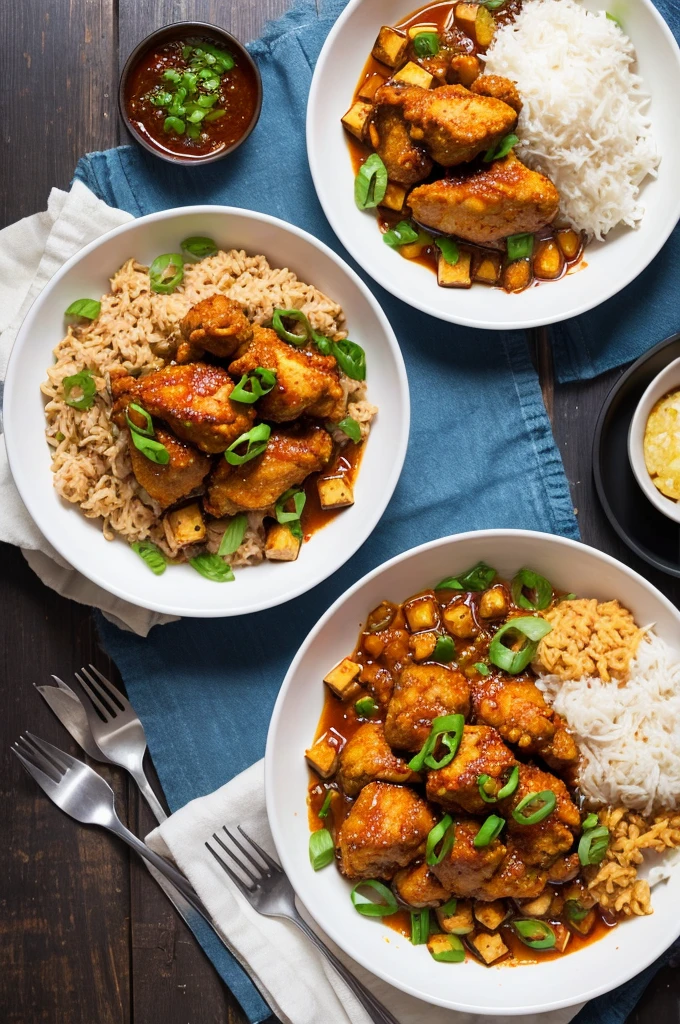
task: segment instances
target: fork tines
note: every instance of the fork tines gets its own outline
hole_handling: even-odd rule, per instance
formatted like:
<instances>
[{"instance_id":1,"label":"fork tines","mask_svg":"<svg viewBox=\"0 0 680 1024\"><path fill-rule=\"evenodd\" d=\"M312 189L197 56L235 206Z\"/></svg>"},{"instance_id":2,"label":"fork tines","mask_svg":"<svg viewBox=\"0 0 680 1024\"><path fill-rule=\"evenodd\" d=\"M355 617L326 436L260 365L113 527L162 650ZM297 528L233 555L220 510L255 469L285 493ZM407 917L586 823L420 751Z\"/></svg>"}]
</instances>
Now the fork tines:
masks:
<instances>
[{"instance_id":1,"label":"fork tines","mask_svg":"<svg viewBox=\"0 0 680 1024\"><path fill-rule=\"evenodd\" d=\"M94 665L90 664L89 669L82 667L81 674L75 673L76 678L89 697L100 716L106 722L128 708L129 704L126 699L120 692Z\"/></svg>"},{"instance_id":2,"label":"fork tines","mask_svg":"<svg viewBox=\"0 0 680 1024\"><path fill-rule=\"evenodd\" d=\"M229 865L220 854L213 849L209 842L204 843L207 849L244 895L251 894L259 887L265 879L281 874L281 868L255 841L251 839L239 825L237 829L250 848L246 848L225 825L223 831L231 842L241 853L241 858L229 847L217 833L213 833L212 838L218 845L232 860L248 881L244 881ZM254 854L258 854L258 860Z\"/></svg>"},{"instance_id":3,"label":"fork tines","mask_svg":"<svg viewBox=\"0 0 680 1024\"><path fill-rule=\"evenodd\" d=\"M33 774L38 771L53 783L57 783L71 766L72 758L58 748L29 732L20 736L11 749L29 772Z\"/></svg>"}]
</instances>

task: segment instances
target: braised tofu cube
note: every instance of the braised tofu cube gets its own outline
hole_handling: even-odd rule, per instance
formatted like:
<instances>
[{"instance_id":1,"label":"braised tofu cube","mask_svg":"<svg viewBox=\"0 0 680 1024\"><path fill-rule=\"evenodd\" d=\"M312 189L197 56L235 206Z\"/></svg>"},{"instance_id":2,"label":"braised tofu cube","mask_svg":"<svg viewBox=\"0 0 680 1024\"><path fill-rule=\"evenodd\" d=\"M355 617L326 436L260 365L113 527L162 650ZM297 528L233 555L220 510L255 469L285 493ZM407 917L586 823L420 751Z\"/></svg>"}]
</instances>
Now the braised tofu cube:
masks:
<instances>
[{"instance_id":1,"label":"braised tofu cube","mask_svg":"<svg viewBox=\"0 0 680 1024\"><path fill-rule=\"evenodd\" d=\"M394 75L392 81L402 83L411 86L417 86L425 89L429 89L433 80L433 75L416 63L409 61L401 70Z\"/></svg>"},{"instance_id":2,"label":"braised tofu cube","mask_svg":"<svg viewBox=\"0 0 680 1024\"><path fill-rule=\"evenodd\" d=\"M508 601L505 591L500 587L495 587L484 592L480 600L479 607L479 614L481 618L487 619L504 618L508 611Z\"/></svg>"},{"instance_id":3,"label":"braised tofu cube","mask_svg":"<svg viewBox=\"0 0 680 1024\"><path fill-rule=\"evenodd\" d=\"M466 33L482 50L488 48L494 37L496 24L493 16L483 4L463 2L456 5L454 15L456 26Z\"/></svg>"},{"instance_id":4,"label":"braised tofu cube","mask_svg":"<svg viewBox=\"0 0 680 1024\"><path fill-rule=\"evenodd\" d=\"M345 128L360 141L363 141L366 125L373 109L372 105L368 102L356 101L341 120Z\"/></svg>"},{"instance_id":5,"label":"braised tofu cube","mask_svg":"<svg viewBox=\"0 0 680 1024\"><path fill-rule=\"evenodd\" d=\"M556 240L566 260L571 261L577 257L582 247L582 240L580 235L571 228L565 228L556 230Z\"/></svg>"},{"instance_id":6,"label":"braised tofu cube","mask_svg":"<svg viewBox=\"0 0 680 1024\"><path fill-rule=\"evenodd\" d=\"M409 647L415 661L424 661L432 655L435 649L437 641L437 635L433 632L423 632L412 636L409 640Z\"/></svg>"},{"instance_id":7,"label":"braised tofu cube","mask_svg":"<svg viewBox=\"0 0 680 1024\"><path fill-rule=\"evenodd\" d=\"M301 538L294 536L288 526L277 522L272 525L267 534L265 546L265 556L268 560L293 561L297 559L302 543Z\"/></svg>"},{"instance_id":8,"label":"braised tofu cube","mask_svg":"<svg viewBox=\"0 0 680 1024\"><path fill-rule=\"evenodd\" d=\"M322 509L331 509L345 507L353 505L354 501L353 491L351 486L343 476L335 477L320 477L317 482L317 488L320 502Z\"/></svg>"},{"instance_id":9,"label":"braised tofu cube","mask_svg":"<svg viewBox=\"0 0 680 1024\"><path fill-rule=\"evenodd\" d=\"M397 212L402 212L406 201L407 190L401 186L388 182L385 195L379 205Z\"/></svg>"},{"instance_id":10,"label":"braised tofu cube","mask_svg":"<svg viewBox=\"0 0 680 1024\"><path fill-rule=\"evenodd\" d=\"M473 275L475 281L492 286L496 285L500 279L502 258L500 254L485 254L477 260Z\"/></svg>"},{"instance_id":11,"label":"braised tofu cube","mask_svg":"<svg viewBox=\"0 0 680 1024\"><path fill-rule=\"evenodd\" d=\"M434 629L439 621L438 605L433 594L426 594L404 604L404 613L411 633Z\"/></svg>"},{"instance_id":12,"label":"braised tofu cube","mask_svg":"<svg viewBox=\"0 0 680 1024\"><path fill-rule=\"evenodd\" d=\"M438 908L436 912L439 925L444 931L450 934L465 935L472 933L474 929L472 901L460 899L456 901L456 908L454 912L450 913L446 913L446 907Z\"/></svg>"},{"instance_id":13,"label":"braised tofu cube","mask_svg":"<svg viewBox=\"0 0 680 1024\"><path fill-rule=\"evenodd\" d=\"M486 932L480 932L467 940L473 950L482 960L487 965L491 964L507 954L509 951L502 938L498 933L490 934Z\"/></svg>"},{"instance_id":14,"label":"braised tofu cube","mask_svg":"<svg viewBox=\"0 0 680 1024\"><path fill-rule=\"evenodd\" d=\"M545 916L550 912L552 900L552 892L547 888L541 895L533 899L519 903L520 909L523 916L530 918L539 918Z\"/></svg>"},{"instance_id":15,"label":"braised tofu cube","mask_svg":"<svg viewBox=\"0 0 680 1024\"><path fill-rule=\"evenodd\" d=\"M363 646L366 652L374 659L378 659L384 651L386 644L385 640L374 634L368 634L364 637Z\"/></svg>"},{"instance_id":16,"label":"braised tofu cube","mask_svg":"<svg viewBox=\"0 0 680 1024\"><path fill-rule=\"evenodd\" d=\"M460 250L457 262L453 265L445 259L443 253L439 254L437 269L438 284L442 287L457 288L470 288L472 283L471 272L471 252Z\"/></svg>"},{"instance_id":17,"label":"braised tofu cube","mask_svg":"<svg viewBox=\"0 0 680 1024\"><path fill-rule=\"evenodd\" d=\"M169 513L166 518L178 547L184 547L191 544L204 541L206 534L206 528L200 506L196 503Z\"/></svg>"},{"instance_id":18,"label":"braised tofu cube","mask_svg":"<svg viewBox=\"0 0 680 1024\"><path fill-rule=\"evenodd\" d=\"M382 26L380 30L372 51L372 55L375 59L391 68L398 66L406 50L408 39L405 33L390 26Z\"/></svg>"},{"instance_id":19,"label":"braised tofu cube","mask_svg":"<svg viewBox=\"0 0 680 1024\"><path fill-rule=\"evenodd\" d=\"M495 900L490 902L476 901L474 905L474 916L477 921L490 931L495 931L503 922L507 918L509 911L506 903L502 900Z\"/></svg>"},{"instance_id":20,"label":"braised tofu cube","mask_svg":"<svg viewBox=\"0 0 680 1024\"><path fill-rule=\"evenodd\" d=\"M588 935L596 923L597 915L593 909L588 910L585 916L581 916L582 911L579 907L579 911L575 913L567 908L567 915L570 927L582 935Z\"/></svg>"},{"instance_id":21,"label":"braised tofu cube","mask_svg":"<svg viewBox=\"0 0 680 1024\"><path fill-rule=\"evenodd\" d=\"M305 751L305 757L310 767L323 779L328 779L337 771L340 753L344 745L344 739L335 729L331 728L316 741L311 748Z\"/></svg>"},{"instance_id":22,"label":"braised tofu cube","mask_svg":"<svg viewBox=\"0 0 680 1024\"><path fill-rule=\"evenodd\" d=\"M471 609L465 604L460 602L444 608L443 615L443 620L447 630L455 636L461 639L470 639L476 636L479 631L474 621Z\"/></svg>"},{"instance_id":23,"label":"braised tofu cube","mask_svg":"<svg viewBox=\"0 0 680 1024\"><path fill-rule=\"evenodd\" d=\"M524 290L531 284L533 277L531 261L527 258L521 258L507 264L503 271L502 278L502 285L505 290L509 292L519 292Z\"/></svg>"},{"instance_id":24,"label":"braised tofu cube","mask_svg":"<svg viewBox=\"0 0 680 1024\"><path fill-rule=\"evenodd\" d=\"M561 276L565 267L565 258L559 245L553 238L540 240L535 249L533 261L533 271L535 276L542 280L554 280Z\"/></svg>"},{"instance_id":25,"label":"braised tofu cube","mask_svg":"<svg viewBox=\"0 0 680 1024\"><path fill-rule=\"evenodd\" d=\"M476 79L481 73L481 63L477 57L469 54L455 54L450 61L448 78L451 84L460 84L468 88Z\"/></svg>"},{"instance_id":26,"label":"braised tofu cube","mask_svg":"<svg viewBox=\"0 0 680 1024\"><path fill-rule=\"evenodd\" d=\"M343 700L348 699L360 691L360 687L356 681L361 672L361 666L346 657L326 675L323 680L337 697Z\"/></svg>"},{"instance_id":27,"label":"braised tofu cube","mask_svg":"<svg viewBox=\"0 0 680 1024\"><path fill-rule=\"evenodd\" d=\"M372 74L367 78L358 91L358 95L361 100L372 103L376 92L378 88L385 83L386 78L378 74Z\"/></svg>"}]
</instances>

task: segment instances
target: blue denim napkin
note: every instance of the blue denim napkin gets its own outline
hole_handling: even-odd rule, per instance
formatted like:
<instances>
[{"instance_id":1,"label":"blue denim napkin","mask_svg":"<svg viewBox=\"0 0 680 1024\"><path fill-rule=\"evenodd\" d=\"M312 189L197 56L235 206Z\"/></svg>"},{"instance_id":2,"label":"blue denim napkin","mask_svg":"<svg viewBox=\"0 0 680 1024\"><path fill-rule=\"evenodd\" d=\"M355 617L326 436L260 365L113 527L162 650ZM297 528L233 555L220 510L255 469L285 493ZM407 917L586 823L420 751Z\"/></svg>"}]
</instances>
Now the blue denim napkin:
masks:
<instances>
[{"instance_id":1,"label":"blue denim napkin","mask_svg":"<svg viewBox=\"0 0 680 1024\"><path fill-rule=\"evenodd\" d=\"M121 671L131 699L144 724L153 760L171 809L217 788L262 756L273 703L290 660L312 625L331 602L360 576L389 557L423 541L468 529L522 527L578 538L578 530L563 469L522 333L479 332L446 324L411 309L368 280L398 335L410 380L412 427L405 468L394 496L373 535L342 570L308 594L279 608L233 620L185 620L153 630L146 640L122 632L100 618L102 640ZM260 122L249 140L227 161L191 171L165 164L133 146L87 155L75 172L100 198L135 215L196 202L246 207L279 216L314 233L351 262L332 233L316 199L306 160L304 117L313 66L329 28L344 6L344 0L325 0L319 13L313 0L303 0L250 47L263 75L264 103ZM638 320L619 325L615 343L607 328L607 313L581 318L578 333L560 336L556 354L564 375L587 376L632 358L675 328L649 296L631 287L618 307L637 309ZM203 946L253 1022L264 1020L269 1012L248 977L211 934L205 934ZM665 274L678 273L676 250L673 259L664 254L666 270L654 272L659 288L669 292ZM617 1024L624 1016L608 1013L598 1019Z\"/></svg>"}]
</instances>

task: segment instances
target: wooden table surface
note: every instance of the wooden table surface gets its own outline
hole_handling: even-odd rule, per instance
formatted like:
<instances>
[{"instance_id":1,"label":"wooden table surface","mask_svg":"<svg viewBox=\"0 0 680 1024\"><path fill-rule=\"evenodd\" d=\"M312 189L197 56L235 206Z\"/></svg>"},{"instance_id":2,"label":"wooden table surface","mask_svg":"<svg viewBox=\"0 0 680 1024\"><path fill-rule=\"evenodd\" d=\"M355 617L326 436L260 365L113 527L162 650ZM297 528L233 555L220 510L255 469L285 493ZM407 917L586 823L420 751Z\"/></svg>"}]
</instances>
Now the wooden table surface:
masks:
<instances>
[{"instance_id":1,"label":"wooden table surface","mask_svg":"<svg viewBox=\"0 0 680 1024\"><path fill-rule=\"evenodd\" d=\"M133 855L101 831L77 827L42 796L7 750L24 728L79 753L33 689L55 672L67 680L80 666L94 659L104 672L116 670L98 648L90 612L42 586L16 549L2 548L0 608L5 706L1 724L3 845L0 899L3 913L0 1021L14 1024L242 1024L240 1009L172 908ZM3 188L0 193L0 223L4 225L44 208L51 186L67 187L80 155L127 141L117 110L118 71L133 46L153 28L189 17L221 25L245 40L255 37L266 20L285 11L288 0L53 0L6 0L0 8L5 73L0 98ZM640 563L610 530L598 506L591 477L591 446L596 416L619 370L586 384L553 388L548 332L530 338L585 541L610 553L641 572L678 604L680 584ZM651 983L629 1024L677 1024L680 1019L680 972L667 968ZM153 822L122 772L104 770L125 820L141 836Z\"/></svg>"}]
</instances>

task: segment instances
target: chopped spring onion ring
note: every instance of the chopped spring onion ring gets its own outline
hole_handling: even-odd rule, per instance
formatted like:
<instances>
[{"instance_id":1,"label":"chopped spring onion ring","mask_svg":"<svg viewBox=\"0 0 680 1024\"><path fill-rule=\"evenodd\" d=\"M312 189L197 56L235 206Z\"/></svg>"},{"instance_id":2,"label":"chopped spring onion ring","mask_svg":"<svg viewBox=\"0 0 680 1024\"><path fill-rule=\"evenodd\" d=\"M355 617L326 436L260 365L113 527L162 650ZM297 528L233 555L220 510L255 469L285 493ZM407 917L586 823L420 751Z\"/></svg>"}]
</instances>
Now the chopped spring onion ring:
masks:
<instances>
[{"instance_id":1,"label":"chopped spring onion ring","mask_svg":"<svg viewBox=\"0 0 680 1024\"><path fill-rule=\"evenodd\" d=\"M281 339L297 346L303 346L308 340L312 340L323 355L333 355L342 371L353 380L364 380L366 376L366 357L363 348L346 338L336 342L315 331L304 313L297 309L276 309L273 314L272 321L272 326ZM283 322L283 318L293 319L299 322L304 327L304 334L299 334L288 331Z\"/></svg>"},{"instance_id":2,"label":"chopped spring onion ring","mask_svg":"<svg viewBox=\"0 0 680 1024\"><path fill-rule=\"evenodd\" d=\"M447 589L463 590L462 585L458 579L454 577L447 577L441 581L434 589L436 590Z\"/></svg>"},{"instance_id":3,"label":"chopped spring onion ring","mask_svg":"<svg viewBox=\"0 0 680 1024\"><path fill-rule=\"evenodd\" d=\"M488 676L490 672L489 668L485 663L481 662L474 663L474 668L483 676Z\"/></svg>"},{"instance_id":4,"label":"chopped spring onion ring","mask_svg":"<svg viewBox=\"0 0 680 1024\"><path fill-rule=\"evenodd\" d=\"M482 799L488 803L494 803L501 799L504 799L513 794L517 788L519 781L519 766L515 766L512 770L506 783L494 794L492 790L499 780L494 779L486 774L481 774L477 780L479 793Z\"/></svg>"},{"instance_id":5,"label":"chopped spring onion ring","mask_svg":"<svg viewBox=\"0 0 680 1024\"><path fill-rule=\"evenodd\" d=\"M544 577L530 569L522 568L514 577L511 583L511 592L514 603L519 607L532 611L543 610L549 606L552 600L553 588L549 581ZM526 596L524 592L525 588L533 593L533 597Z\"/></svg>"},{"instance_id":6,"label":"chopped spring onion ring","mask_svg":"<svg viewBox=\"0 0 680 1024\"><path fill-rule=\"evenodd\" d=\"M482 4L486 7L491 11L496 10L503 6L506 0L481 0Z\"/></svg>"},{"instance_id":7,"label":"chopped spring onion ring","mask_svg":"<svg viewBox=\"0 0 680 1024\"><path fill-rule=\"evenodd\" d=\"M485 154L482 162L489 163L505 157L510 151L519 141L518 136L513 133L507 135L502 139L495 146L490 148Z\"/></svg>"},{"instance_id":8,"label":"chopped spring onion ring","mask_svg":"<svg viewBox=\"0 0 680 1024\"><path fill-rule=\"evenodd\" d=\"M455 826L452 817L447 814L441 820L429 833L426 842L426 862L428 866L435 866L441 863L450 852L454 844L455 836ZM439 853L435 851L440 842L442 843Z\"/></svg>"},{"instance_id":9,"label":"chopped spring onion ring","mask_svg":"<svg viewBox=\"0 0 680 1024\"><path fill-rule=\"evenodd\" d=\"M455 646L451 637L445 636L440 636L437 640L432 656L432 660L445 664L451 662L454 658L456 654Z\"/></svg>"},{"instance_id":10,"label":"chopped spring onion ring","mask_svg":"<svg viewBox=\"0 0 680 1024\"><path fill-rule=\"evenodd\" d=\"M309 858L314 871L318 871L328 865L334 858L334 843L330 832L325 827L312 833L309 840Z\"/></svg>"},{"instance_id":11,"label":"chopped spring onion ring","mask_svg":"<svg viewBox=\"0 0 680 1024\"><path fill-rule=\"evenodd\" d=\"M435 244L440 251L445 262L450 265L454 265L458 262L460 253L457 243L453 239L444 237L439 237L435 239Z\"/></svg>"},{"instance_id":12,"label":"chopped spring onion ring","mask_svg":"<svg viewBox=\"0 0 680 1024\"><path fill-rule=\"evenodd\" d=\"M465 961L465 949L462 942L458 936L453 934L441 935L448 940L450 949L444 949L436 951L430 948L430 952L433 959L438 962L458 963Z\"/></svg>"},{"instance_id":13,"label":"chopped spring onion ring","mask_svg":"<svg viewBox=\"0 0 680 1024\"><path fill-rule=\"evenodd\" d=\"M376 701L371 696L365 696L356 701L354 706L358 715L362 717L370 717L375 714L379 707Z\"/></svg>"},{"instance_id":14,"label":"chopped spring onion ring","mask_svg":"<svg viewBox=\"0 0 680 1024\"><path fill-rule=\"evenodd\" d=\"M183 263L183 256L174 252L156 257L149 268L149 278L152 291L159 294L171 294L182 281L184 276Z\"/></svg>"},{"instance_id":15,"label":"chopped spring onion ring","mask_svg":"<svg viewBox=\"0 0 680 1024\"><path fill-rule=\"evenodd\" d=\"M572 921L579 922L583 920L588 914L590 912L589 908L583 907L581 903L575 899L569 899L565 901L564 907L567 918Z\"/></svg>"},{"instance_id":16,"label":"chopped spring onion ring","mask_svg":"<svg viewBox=\"0 0 680 1024\"><path fill-rule=\"evenodd\" d=\"M496 815L491 815L487 817L474 838L473 842L474 848L483 848L489 845L501 832L505 824L505 819Z\"/></svg>"},{"instance_id":17,"label":"chopped spring onion ring","mask_svg":"<svg viewBox=\"0 0 680 1024\"><path fill-rule=\"evenodd\" d=\"M354 380L363 381L366 377L366 355L362 347L348 339L343 339L332 343L332 354L335 358L341 370L349 377Z\"/></svg>"},{"instance_id":18,"label":"chopped spring onion ring","mask_svg":"<svg viewBox=\"0 0 680 1024\"><path fill-rule=\"evenodd\" d=\"M361 440L361 430L360 425L353 417L347 416L337 424L337 428L343 431L350 440L356 444L358 444Z\"/></svg>"},{"instance_id":19,"label":"chopped spring onion ring","mask_svg":"<svg viewBox=\"0 0 680 1024\"><path fill-rule=\"evenodd\" d=\"M430 733L419 753L413 757L407 766L413 771L419 771L426 765L431 768L436 769L443 767L451 762L457 751L463 734L464 717L461 713L437 717L433 720ZM433 753L439 739L450 751L438 761L434 760Z\"/></svg>"},{"instance_id":20,"label":"chopped spring onion ring","mask_svg":"<svg viewBox=\"0 0 680 1024\"><path fill-rule=\"evenodd\" d=\"M413 46L415 53L418 57L436 56L439 52L440 48L439 43L439 35L435 32L429 32L425 31L417 34L413 40Z\"/></svg>"},{"instance_id":21,"label":"chopped spring onion ring","mask_svg":"<svg viewBox=\"0 0 680 1024\"><path fill-rule=\"evenodd\" d=\"M415 945L426 943L429 936L430 926L430 913L428 908L415 911L411 911L411 943Z\"/></svg>"},{"instance_id":22,"label":"chopped spring onion ring","mask_svg":"<svg viewBox=\"0 0 680 1024\"><path fill-rule=\"evenodd\" d=\"M235 553L243 542L248 523L247 515L243 512L232 517L225 530L220 543L217 554L222 557Z\"/></svg>"},{"instance_id":23,"label":"chopped spring onion ring","mask_svg":"<svg viewBox=\"0 0 680 1024\"><path fill-rule=\"evenodd\" d=\"M217 554L204 553L188 560L193 568L203 576L208 579L214 582L229 582L234 580L235 578L230 566Z\"/></svg>"},{"instance_id":24,"label":"chopped spring onion ring","mask_svg":"<svg viewBox=\"0 0 680 1024\"><path fill-rule=\"evenodd\" d=\"M496 577L496 570L481 561L458 577L448 577L440 582L434 589L453 589L479 592L488 589Z\"/></svg>"},{"instance_id":25,"label":"chopped spring onion ring","mask_svg":"<svg viewBox=\"0 0 680 1024\"><path fill-rule=\"evenodd\" d=\"M218 252L218 248L214 240L209 237L203 236L192 236L187 238L180 243L180 247L183 254L191 260L196 262L214 255ZM203 106L202 101L208 100L208 97L201 97L198 101ZM211 103L206 105L212 105L215 99L213 97Z\"/></svg>"},{"instance_id":26,"label":"chopped spring onion ring","mask_svg":"<svg viewBox=\"0 0 680 1024\"><path fill-rule=\"evenodd\" d=\"M610 830L604 826L601 826L585 831L582 835L578 845L578 854L581 865L599 864L603 860L608 848L610 840Z\"/></svg>"},{"instance_id":27,"label":"chopped spring onion ring","mask_svg":"<svg viewBox=\"0 0 680 1024\"><path fill-rule=\"evenodd\" d=\"M394 605L384 602L369 614L367 621L366 632L372 634L388 628L394 619L397 610ZM381 617L375 618L376 614Z\"/></svg>"},{"instance_id":28,"label":"chopped spring onion ring","mask_svg":"<svg viewBox=\"0 0 680 1024\"><path fill-rule=\"evenodd\" d=\"M185 121L176 116L169 116L164 119L163 128L166 133L174 132L179 135L183 134L186 129Z\"/></svg>"},{"instance_id":29,"label":"chopped spring onion ring","mask_svg":"<svg viewBox=\"0 0 680 1024\"><path fill-rule=\"evenodd\" d=\"M489 647L489 659L496 666L511 674L517 674L525 669L534 657L538 647L538 641L552 630L552 625L546 620L540 617L526 616L519 616L508 621L498 629L493 638ZM516 639L520 636L524 636L527 640L519 650L512 650L502 642L502 638Z\"/></svg>"},{"instance_id":30,"label":"chopped spring onion ring","mask_svg":"<svg viewBox=\"0 0 680 1024\"><path fill-rule=\"evenodd\" d=\"M155 433L151 416L143 407L136 403L131 402L125 411L126 421L130 430L146 437L154 437ZM144 426L141 427L131 419L129 414L130 409L144 420Z\"/></svg>"},{"instance_id":31,"label":"chopped spring onion ring","mask_svg":"<svg viewBox=\"0 0 680 1024\"><path fill-rule=\"evenodd\" d=\"M275 512L277 521L282 525L300 520L306 501L306 493L299 487L293 487L282 494L275 504ZM285 511L285 506L292 498L294 506L294 511Z\"/></svg>"},{"instance_id":32,"label":"chopped spring onion ring","mask_svg":"<svg viewBox=\"0 0 680 1024\"><path fill-rule=\"evenodd\" d=\"M80 411L91 409L96 393L96 386L92 370L86 369L62 379L62 384L64 391L64 400L67 405ZM74 390L80 391L80 397L71 397Z\"/></svg>"},{"instance_id":33,"label":"chopped spring onion ring","mask_svg":"<svg viewBox=\"0 0 680 1024\"><path fill-rule=\"evenodd\" d=\"M318 817L321 819L325 819L329 813L333 797L336 790L329 789L326 793L323 803L318 813Z\"/></svg>"},{"instance_id":34,"label":"chopped spring onion ring","mask_svg":"<svg viewBox=\"0 0 680 1024\"><path fill-rule=\"evenodd\" d=\"M550 949L555 947L556 943L556 936L554 930L550 925L543 921L535 919L515 919L512 924L518 936L524 944L533 949Z\"/></svg>"},{"instance_id":35,"label":"chopped spring onion ring","mask_svg":"<svg viewBox=\"0 0 680 1024\"><path fill-rule=\"evenodd\" d=\"M510 236L506 239L507 247L507 257L510 262L520 259L531 257L533 249L534 235L527 233L521 233Z\"/></svg>"},{"instance_id":36,"label":"chopped spring onion ring","mask_svg":"<svg viewBox=\"0 0 680 1024\"><path fill-rule=\"evenodd\" d=\"M355 179L354 196L357 207L362 210L378 206L382 201L386 193L388 182L388 174L384 163L378 153L372 153L360 168Z\"/></svg>"},{"instance_id":37,"label":"chopped spring onion ring","mask_svg":"<svg viewBox=\"0 0 680 1024\"><path fill-rule=\"evenodd\" d=\"M264 452L272 429L266 424L260 423L238 437L228 448L224 453L225 460L231 465L241 465ZM237 454L236 449L243 444L246 444L246 451L242 454Z\"/></svg>"},{"instance_id":38,"label":"chopped spring onion ring","mask_svg":"<svg viewBox=\"0 0 680 1024\"><path fill-rule=\"evenodd\" d=\"M272 326L281 339L297 346L302 346L308 340L316 341L319 337L323 338L323 336L314 331L305 313L298 309L277 309L274 310L272 320ZM303 334L294 333L286 328L283 322L283 318L296 321L303 325L304 330Z\"/></svg>"},{"instance_id":39,"label":"chopped spring onion ring","mask_svg":"<svg viewBox=\"0 0 680 1024\"><path fill-rule=\"evenodd\" d=\"M457 909L457 903L458 901L456 897L453 897L444 904L438 908L440 914L445 917L451 916L455 914Z\"/></svg>"},{"instance_id":40,"label":"chopped spring onion ring","mask_svg":"<svg viewBox=\"0 0 680 1024\"><path fill-rule=\"evenodd\" d=\"M619 28L623 28L622 27L620 20L615 16L609 12L606 12L606 18L611 21L615 23Z\"/></svg>"},{"instance_id":41,"label":"chopped spring onion ring","mask_svg":"<svg viewBox=\"0 0 680 1024\"><path fill-rule=\"evenodd\" d=\"M599 820L598 815L594 813L589 813L582 823L582 831L586 831L594 828L599 826Z\"/></svg>"},{"instance_id":42,"label":"chopped spring onion ring","mask_svg":"<svg viewBox=\"0 0 680 1024\"><path fill-rule=\"evenodd\" d=\"M389 916L397 912L398 908L397 900L391 890L380 881L373 879L359 881L351 891L350 897L353 905L358 912L364 916L373 917ZM358 890L367 887L373 889L383 902L377 903L360 894Z\"/></svg>"},{"instance_id":43,"label":"chopped spring onion ring","mask_svg":"<svg viewBox=\"0 0 680 1024\"><path fill-rule=\"evenodd\" d=\"M84 298L73 301L65 311L65 315L70 316L78 316L90 320L96 319L99 315L101 308L101 301Z\"/></svg>"},{"instance_id":44,"label":"chopped spring onion ring","mask_svg":"<svg viewBox=\"0 0 680 1024\"><path fill-rule=\"evenodd\" d=\"M240 380L231 393L230 397L231 401L237 401L247 404L252 404L260 398L271 392L276 383L277 376L275 371L258 366L251 374L243 374Z\"/></svg>"},{"instance_id":45,"label":"chopped spring onion ring","mask_svg":"<svg viewBox=\"0 0 680 1024\"><path fill-rule=\"evenodd\" d=\"M531 793L522 798L513 810L512 815L517 824L528 826L539 823L548 817L556 805L556 796L553 790L548 789L543 791ZM530 813L526 815L523 812L526 807Z\"/></svg>"},{"instance_id":46,"label":"chopped spring onion ring","mask_svg":"<svg viewBox=\"0 0 680 1024\"><path fill-rule=\"evenodd\" d=\"M391 247L395 248L415 242L418 238L418 233L408 221L402 220L393 228L383 234L383 242Z\"/></svg>"},{"instance_id":47,"label":"chopped spring onion ring","mask_svg":"<svg viewBox=\"0 0 680 1024\"><path fill-rule=\"evenodd\" d=\"M140 433L133 429L130 433L130 438L134 446L138 450L150 461L158 465L167 465L171 459L168 451L164 444Z\"/></svg>"},{"instance_id":48,"label":"chopped spring onion ring","mask_svg":"<svg viewBox=\"0 0 680 1024\"><path fill-rule=\"evenodd\" d=\"M167 562L165 557L158 547L150 541L145 540L132 543L130 547L147 565L155 575L162 575L165 571L167 566Z\"/></svg>"}]
</instances>

